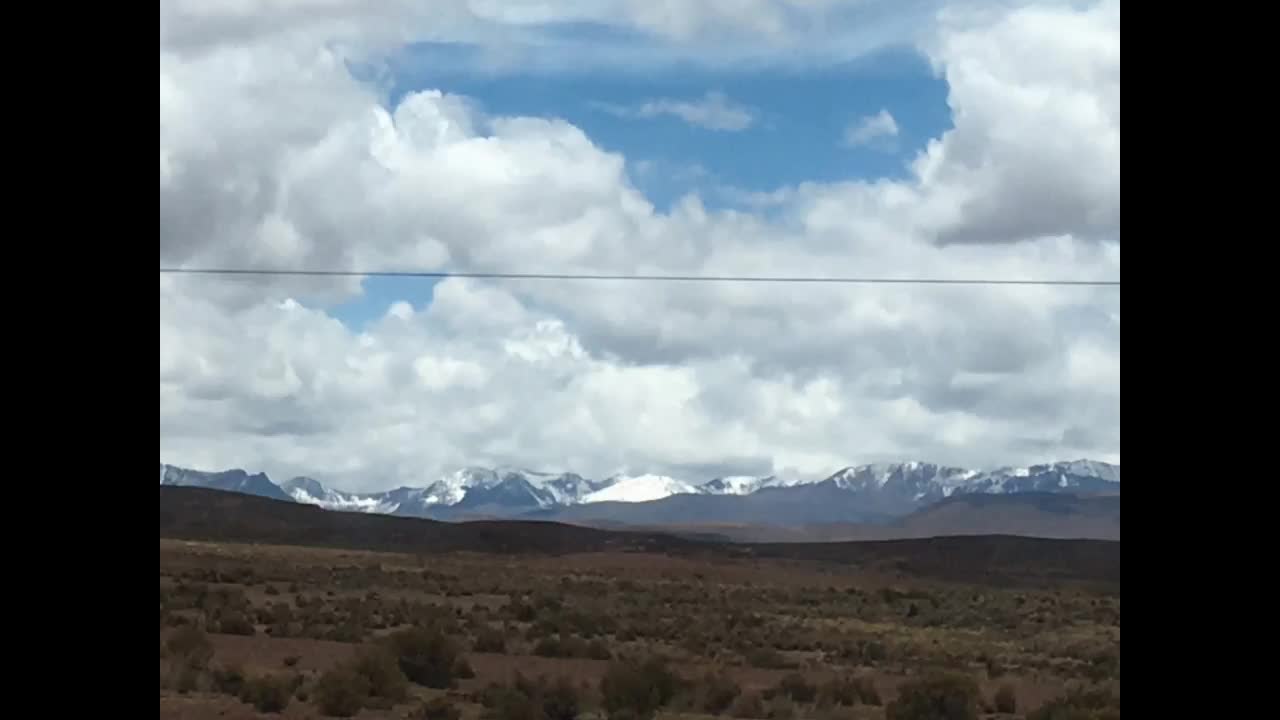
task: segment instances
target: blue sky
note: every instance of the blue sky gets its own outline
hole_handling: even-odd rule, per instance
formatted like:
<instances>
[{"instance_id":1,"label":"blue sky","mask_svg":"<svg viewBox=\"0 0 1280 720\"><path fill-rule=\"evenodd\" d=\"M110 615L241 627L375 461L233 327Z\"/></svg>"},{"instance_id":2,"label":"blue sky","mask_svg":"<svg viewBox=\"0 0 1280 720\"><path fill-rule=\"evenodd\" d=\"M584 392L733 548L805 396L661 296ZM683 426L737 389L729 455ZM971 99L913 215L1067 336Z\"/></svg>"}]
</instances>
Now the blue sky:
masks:
<instances>
[{"instance_id":1,"label":"blue sky","mask_svg":"<svg viewBox=\"0 0 1280 720\"><path fill-rule=\"evenodd\" d=\"M917 52L907 49L883 51L849 63L820 67L717 70L703 66L666 67L645 73L598 71L477 72L475 62L447 62L465 51L426 48L393 65L388 101L392 106L409 92L432 89L469 97L488 115L556 117L580 127L598 146L626 157L631 181L662 211L686 194L696 192L708 209L733 205L734 191L765 192L801 183L880 178L903 178L914 155L951 126L946 84ZM416 279L375 278L365 281L365 294L333 310L335 316L357 330L383 314L392 302L406 299L419 308L429 303L434 283ZM708 129L669 113L642 117L623 114L657 101L703 102L709 93L720 93L728 103L750 114L750 125L740 130ZM848 129L886 110L896 123L897 136L859 145L845 142Z\"/></svg>"}]
</instances>

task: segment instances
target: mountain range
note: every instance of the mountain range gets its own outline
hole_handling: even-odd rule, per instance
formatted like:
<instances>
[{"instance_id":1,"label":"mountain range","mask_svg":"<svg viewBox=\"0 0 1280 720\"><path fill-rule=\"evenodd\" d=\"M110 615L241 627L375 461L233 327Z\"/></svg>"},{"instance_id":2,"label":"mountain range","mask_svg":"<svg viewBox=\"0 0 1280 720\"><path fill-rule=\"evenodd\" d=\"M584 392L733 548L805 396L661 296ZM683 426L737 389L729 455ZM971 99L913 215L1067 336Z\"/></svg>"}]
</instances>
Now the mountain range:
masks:
<instances>
[{"instance_id":1,"label":"mountain range","mask_svg":"<svg viewBox=\"0 0 1280 720\"><path fill-rule=\"evenodd\" d=\"M352 493L329 487L310 477L295 477L277 486L264 474L237 470L205 472L161 464L161 485L202 487L318 506L330 510L449 520L496 518L553 520L593 526L722 526L766 528L844 528L848 536L919 535L940 522L959 534L986 532L988 527L1015 527L1052 537L1119 537L1120 466L1094 461L1080 460L984 471L913 462L851 466L816 481L788 481L773 477L731 476L696 483L661 475L617 475L595 481L574 473L547 473L511 468L467 468L446 475L422 487L402 487L378 493ZM1076 504L1064 512L1077 519L1067 521L1044 498L1052 496L1114 496L1114 505ZM916 514L932 509L934 521L903 525ZM1012 498L1004 503L980 503L976 498L991 496ZM973 502L956 503L972 496Z\"/></svg>"}]
</instances>

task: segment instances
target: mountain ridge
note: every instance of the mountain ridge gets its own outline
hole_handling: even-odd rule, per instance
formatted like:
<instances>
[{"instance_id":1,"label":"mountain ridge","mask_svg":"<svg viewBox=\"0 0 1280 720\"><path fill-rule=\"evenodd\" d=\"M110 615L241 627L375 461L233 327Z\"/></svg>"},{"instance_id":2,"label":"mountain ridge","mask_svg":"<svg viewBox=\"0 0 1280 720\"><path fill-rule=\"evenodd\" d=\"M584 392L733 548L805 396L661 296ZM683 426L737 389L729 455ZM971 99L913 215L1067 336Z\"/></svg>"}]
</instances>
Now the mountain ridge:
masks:
<instances>
[{"instance_id":1,"label":"mountain ridge","mask_svg":"<svg viewBox=\"0 0 1280 720\"><path fill-rule=\"evenodd\" d=\"M709 523L805 526L830 523L885 524L945 500L963 495L1006 495L1036 493L1075 495L1120 495L1120 467L1087 459L981 471L915 461L848 466L822 479L805 481L783 480L776 477L728 476L695 483L659 474L617 475L595 481L574 473L537 472L507 467L469 467L447 474L422 487L403 487L376 493L352 493L332 488L310 477L298 476L277 486L263 473L251 475L242 470L204 472L161 464L161 485L196 486L287 500L330 510L449 520L483 517L545 519L573 522L608 522L635 525Z\"/></svg>"}]
</instances>

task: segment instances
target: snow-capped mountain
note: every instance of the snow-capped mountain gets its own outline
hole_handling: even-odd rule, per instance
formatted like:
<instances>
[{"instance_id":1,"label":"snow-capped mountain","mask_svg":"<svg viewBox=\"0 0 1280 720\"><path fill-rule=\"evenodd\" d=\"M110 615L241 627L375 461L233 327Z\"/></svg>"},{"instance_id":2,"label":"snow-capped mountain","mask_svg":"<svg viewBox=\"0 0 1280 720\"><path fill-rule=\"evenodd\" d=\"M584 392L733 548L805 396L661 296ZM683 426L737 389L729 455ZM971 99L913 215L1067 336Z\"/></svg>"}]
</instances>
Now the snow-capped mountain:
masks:
<instances>
[{"instance_id":1,"label":"snow-capped mountain","mask_svg":"<svg viewBox=\"0 0 1280 720\"><path fill-rule=\"evenodd\" d=\"M1120 466L1088 460L1078 460L1025 467L1005 468L990 472L977 474L957 490L962 493L976 493L1003 494L1033 492L1065 492L1087 494L1108 494L1119 493L1120 475Z\"/></svg>"},{"instance_id":2,"label":"snow-capped mountain","mask_svg":"<svg viewBox=\"0 0 1280 720\"><path fill-rule=\"evenodd\" d=\"M606 486L581 498L581 503L614 502L642 502L656 500L674 495L685 494L700 494L705 491L698 486L666 476L646 474L637 476L626 476L620 475L609 478Z\"/></svg>"},{"instance_id":3,"label":"snow-capped mountain","mask_svg":"<svg viewBox=\"0 0 1280 720\"><path fill-rule=\"evenodd\" d=\"M423 487L403 487L380 493L355 494L329 488L310 478L295 478L284 483L283 488L296 501L335 510L432 517L446 517L460 513L505 515L578 503L588 495L606 486L609 481L595 482L573 473L549 473L509 468L468 467L445 475Z\"/></svg>"},{"instance_id":4,"label":"snow-capped mountain","mask_svg":"<svg viewBox=\"0 0 1280 720\"><path fill-rule=\"evenodd\" d=\"M1009 467L991 471L982 471L917 462L863 465L843 469L822 482L855 493L865 499L867 506L883 512L904 513L958 494L1004 494L1034 492L1060 492L1094 494L1119 494L1120 467L1093 461L1072 461L1025 467Z\"/></svg>"},{"instance_id":5,"label":"snow-capped mountain","mask_svg":"<svg viewBox=\"0 0 1280 720\"><path fill-rule=\"evenodd\" d=\"M947 496L980 474L976 471L917 462L889 464L874 464L846 468L834 474L827 480L842 489L860 492L894 492L919 499L931 494Z\"/></svg>"},{"instance_id":6,"label":"snow-capped mountain","mask_svg":"<svg viewBox=\"0 0 1280 720\"><path fill-rule=\"evenodd\" d=\"M980 474L976 471L918 462L874 464L845 468L821 482L864 498L868 507L885 513L904 513L926 504L948 497Z\"/></svg>"},{"instance_id":7,"label":"snow-capped mountain","mask_svg":"<svg viewBox=\"0 0 1280 720\"><path fill-rule=\"evenodd\" d=\"M772 487L777 485L777 478L772 476L763 478L751 476L729 476L716 478L700 486L701 491L709 494L724 495L747 495L755 492L765 487Z\"/></svg>"},{"instance_id":8,"label":"snow-capped mountain","mask_svg":"<svg viewBox=\"0 0 1280 720\"><path fill-rule=\"evenodd\" d=\"M161 484L206 487L311 504L332 510L437 518L551 516L568 507L618 503L640 505L697 495L696 515L714 516L718 504L733 498L752 499L752 512L770 515L770 508L788 508L791 515L844 517L881 518L900 516L956 495L1030 493L1119 494L1120 466L1092 461L1076 461L982 471L917 462L874 464L847 467L825 478L806 482L773 477L727 476L699 484L663 475L616 475L597 482L573 473L549 473L510 468L465 468L443 476L420 487L402 487L379 493L350 493L328 487L309 477L296 477L278 487L263 474L251 475L240 469L213 474L161 464ZM671 512L671 502L653 509L656 514ZM825 515L805 508L816 503L825 506Z\"/></svg>"},{"instance_id":9,"label":"snow-capped mountain","mask_svg":"<svg viewBox=\"0 0 1280 720\"><path fill-rule=\"evenodd\" d=\"M295 501L300 503L316 505L332 510L393 514L400 504L390 499L395 491L385 493L369 494L349 493L327 487L312 478L304 477L296 477L283 483L280 488Z\"/></svg>"}]
</instances>

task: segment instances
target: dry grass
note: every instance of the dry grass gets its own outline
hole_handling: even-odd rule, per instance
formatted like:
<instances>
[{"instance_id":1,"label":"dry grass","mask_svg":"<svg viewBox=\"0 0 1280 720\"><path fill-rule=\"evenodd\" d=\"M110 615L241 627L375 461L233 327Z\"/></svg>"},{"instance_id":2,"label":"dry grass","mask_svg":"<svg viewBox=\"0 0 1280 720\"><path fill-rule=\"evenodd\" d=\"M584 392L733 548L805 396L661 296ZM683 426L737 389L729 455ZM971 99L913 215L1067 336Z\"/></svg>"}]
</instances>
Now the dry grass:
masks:
<instances>
[{"instance_id":1,"label":"dry grass","mask_svg":"<svg viewBox=\"0 0 1280 720\"><path fill-rule=\"evenodd\" d=\"M439 627L456 640L476 675L447 691L464 719L481 716L478 692L492 683L512 683L517 671L527 677L570 678L581 689L587 713L600 706L600 683L612 662L581 657L539 657L532 651L544 637L579 648L593 642L621 660L658 655L669 657L673 671L693 684L715 673L729 679L745 693L767 693L794 672L820 687L836 675L866 678L887 705L909 675L928 670L956 672L974 678L987 705L1008 685L1019 713L1030 713L1075 686L1118 681L1120 597L1071 587L1032 590L888 577L846 566L750 559L703 560L634 553L512 558L469 553L428 556L308 548L236 545L161 540L161 643L184 624L217 628L216 619L243 614L254 624L254 635L210 634L213 666L237 666L249 675L297 675L302 686L281 717L319 717L308 690L323 673L351 660L361 648L413 625ZM184 695L161 689L162 718L258 717L252 706L204 688ZM883 706L826 707L801 692L804 702L793 702L796 718L883 718ZM441 693L414 685L406 701L388 709L365 710L359 717L407 717L427 699ZM502 636L507 653L470 651L477 637ZM709 717L663 709L658 717ZM758 661L767 654L782 659L786 669ZM279 604L289 607L281 622Z\"/></svg>"}]
</instances>

